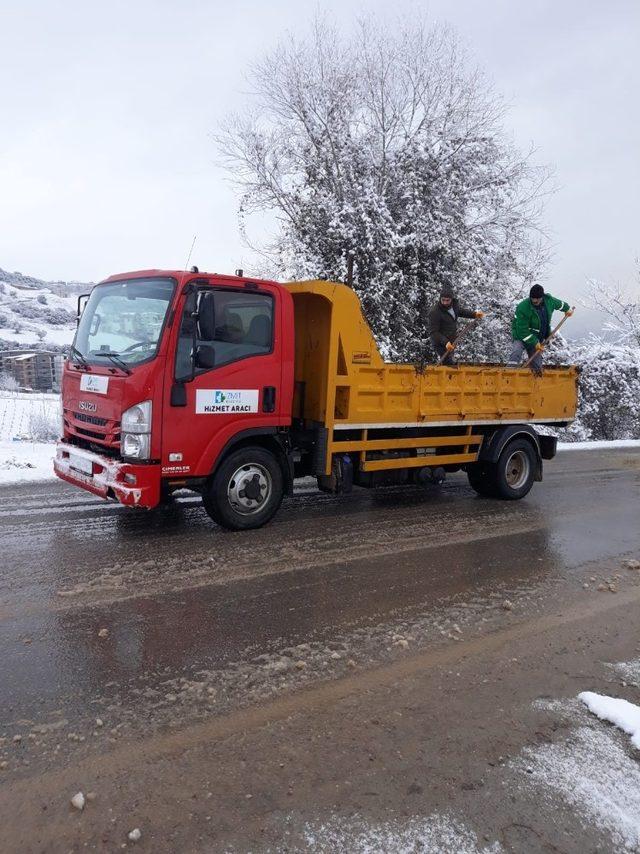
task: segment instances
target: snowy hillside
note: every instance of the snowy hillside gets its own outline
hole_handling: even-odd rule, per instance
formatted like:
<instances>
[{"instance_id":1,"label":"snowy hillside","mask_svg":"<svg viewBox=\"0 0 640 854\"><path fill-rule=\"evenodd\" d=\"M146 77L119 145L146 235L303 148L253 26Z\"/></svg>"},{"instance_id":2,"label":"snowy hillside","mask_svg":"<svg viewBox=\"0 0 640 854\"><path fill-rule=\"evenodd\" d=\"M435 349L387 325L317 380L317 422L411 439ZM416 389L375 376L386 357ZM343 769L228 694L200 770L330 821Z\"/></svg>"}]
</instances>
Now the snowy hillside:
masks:
<instances>
[{"instance_id":1,"label":"snowy hillside","mask_svg":"<svg viewBox=\"0 0 640 854\"><path fill-rule=\"evenodd\" d=\"M93 285L74 282L47 282L18 273L8 273L0 268L0 349L22 346L38 345L45 348L59 349L70 344L75 330L77 298L79 294L89 292Z\"/></svg>"}]
</instances>

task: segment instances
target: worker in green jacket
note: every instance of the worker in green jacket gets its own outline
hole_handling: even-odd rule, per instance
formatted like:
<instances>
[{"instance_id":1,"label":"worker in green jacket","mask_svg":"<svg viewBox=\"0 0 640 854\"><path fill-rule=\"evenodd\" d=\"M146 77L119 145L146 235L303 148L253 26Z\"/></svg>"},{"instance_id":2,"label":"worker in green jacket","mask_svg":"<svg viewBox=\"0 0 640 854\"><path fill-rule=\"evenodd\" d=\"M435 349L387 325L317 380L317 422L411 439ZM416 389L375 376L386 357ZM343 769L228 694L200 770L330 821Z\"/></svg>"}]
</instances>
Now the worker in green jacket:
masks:
<instances>
[{"instance_id":1,"label":"worker in green jacket","mask_svg":"<svg viewBox=\"0 0 640 854\"><path fill-rule=\"evenodd\" d=\"M512 332L513 344L509 358L509 364L519 364L524 353L534 357L531 363L531 369L536 373L542 373L542 352L545 348L543 343L548 337L551 330L551 320L554 309L562 311L569 317L573 313L569 304L546 293L540 284L536 284L531 287L529 297L523 300L517 305L512 323Z\"/></svg>"}]
</instances>

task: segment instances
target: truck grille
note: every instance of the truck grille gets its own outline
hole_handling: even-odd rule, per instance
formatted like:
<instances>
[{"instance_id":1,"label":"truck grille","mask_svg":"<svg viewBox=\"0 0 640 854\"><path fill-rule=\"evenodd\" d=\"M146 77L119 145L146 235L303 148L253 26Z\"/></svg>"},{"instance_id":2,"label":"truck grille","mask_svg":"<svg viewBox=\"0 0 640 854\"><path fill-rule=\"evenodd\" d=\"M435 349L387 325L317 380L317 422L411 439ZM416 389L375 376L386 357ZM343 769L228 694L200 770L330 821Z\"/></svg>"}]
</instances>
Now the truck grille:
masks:
<instances>
[{"instance_id":1,"label":"truck grille","mask_svg":"<svg viewBox=\"0 0 640 854\"><path fill-rule=\"evenodd\" d=\"M108 423L107 419L87 415L84 413L75 412L73 414L76 421L80 421L103 427L107 425Z\"/></svg>"},{"instance_id":2,"label":"truck grille","mask_svg":"<svg viewBox=\"0 0 640 854\"><path fill-rule=\"evenodd\" d=\"M65 409L64 414L65 429L79 444L87 446L96 446L105 451L118 452L120 445L120 421L94 416L81 412Z\"/></svg>"}]
</instances>

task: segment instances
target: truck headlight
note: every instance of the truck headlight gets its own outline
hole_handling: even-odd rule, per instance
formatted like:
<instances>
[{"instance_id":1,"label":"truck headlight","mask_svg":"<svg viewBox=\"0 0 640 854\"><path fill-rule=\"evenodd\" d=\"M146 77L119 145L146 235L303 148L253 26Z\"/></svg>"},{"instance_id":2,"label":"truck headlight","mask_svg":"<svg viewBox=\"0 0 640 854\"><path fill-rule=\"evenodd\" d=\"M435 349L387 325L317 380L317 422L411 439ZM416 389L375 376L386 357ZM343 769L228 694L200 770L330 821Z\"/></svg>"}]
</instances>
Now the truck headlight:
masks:
<instances>
[{"instance_id":1,"label":"truck headlight","mask_svg":"<svg viewBox=\"0 0 640 854\"><path fill-rule=\"evenodd\" d=\"M122 413L121 427L122 433L150 433L151 429L152 411L152 401L148 400L131 407Z\"/></svg>"},{"instance_id":2,"label":"truck headlight","mask_svg":"<svg viewBox=\"0 0 640 854\"><path fill-rule=\"evenodd\" d=\"M149 459L151 443L152 402L148 400L131 407L122 413L121 426L121 456L142 460Z\"/></svg>"},{"instance_id":3,"label":"truck headlight","mask_svg":"<svg viewBox=\"0 0 640 854\"><path fill-rule=\"evenodd\" d=\"M128 433L122 433L121 452L123 457L139 459L148 459L150 455L150 434Z\"/></svg>"}]
</instances>

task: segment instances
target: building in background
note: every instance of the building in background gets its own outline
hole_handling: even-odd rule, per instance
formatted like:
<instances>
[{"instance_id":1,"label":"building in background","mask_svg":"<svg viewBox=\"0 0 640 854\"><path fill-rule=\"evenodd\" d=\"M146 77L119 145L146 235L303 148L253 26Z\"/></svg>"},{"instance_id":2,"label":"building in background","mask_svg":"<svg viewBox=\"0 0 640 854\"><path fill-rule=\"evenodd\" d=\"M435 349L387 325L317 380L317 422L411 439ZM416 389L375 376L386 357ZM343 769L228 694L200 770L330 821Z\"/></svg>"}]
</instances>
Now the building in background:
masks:
<instances>
[{"instance_id":1,"label":"building in background","mask_svg":"<svg viewBox=\"0 0 640 854\"><path fill-rule=\"evenodd\" d=\"M56 392L60 390L60 384L64 359L64 355L57 352L41 351L9 350L0 352L0 373L5 373L14 378L21 389L48 392Z\"/></svg>"}]
</instances>

